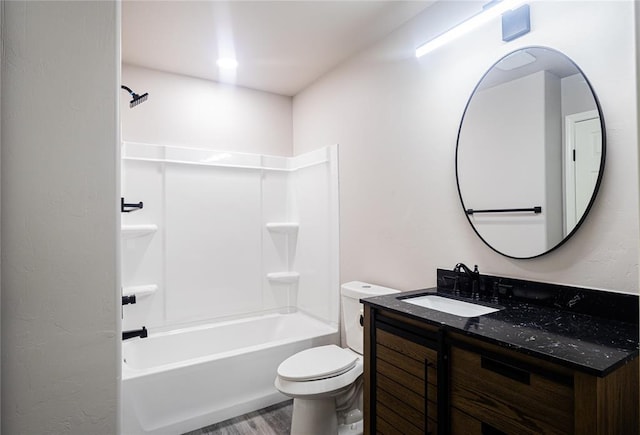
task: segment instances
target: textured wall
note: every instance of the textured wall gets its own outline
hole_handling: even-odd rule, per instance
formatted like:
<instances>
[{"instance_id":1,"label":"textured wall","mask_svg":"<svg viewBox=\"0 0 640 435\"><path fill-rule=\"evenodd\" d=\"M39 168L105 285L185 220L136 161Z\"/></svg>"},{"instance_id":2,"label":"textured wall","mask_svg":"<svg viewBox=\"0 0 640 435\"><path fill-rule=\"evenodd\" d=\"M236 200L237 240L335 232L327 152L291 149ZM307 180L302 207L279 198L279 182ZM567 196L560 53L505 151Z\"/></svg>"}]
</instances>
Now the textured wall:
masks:
<instances>
[{"instance_id":1,"label":"textured wall","mask_svg":"<svg viewBox=\"0 0 640 435\"><path fill-rule=\"evenodd\" d=\"M2 193L2 433L9 434L113 434L117 432L117 396L119 375L117 281L117 166L118 150L117 99L119 95L119 4L115 2L4 1L4 42L2 84Z\"/></svg>"},{"instance_id":2,"label":"textured wall","mask_svg":"<svg viewBox=\"0 0 640 435\"><path fill-rule=\"evenodd\" d=\"M413 57L415 47L481 9L478 2L439 2L379 43L332 71L294 98L294 154L330 143L340 143L341 282L358 279L407 290L434 285L436 267L451 268L459 261L479 265L481 272L634 293L638 291L638 171L637 158L636 55L634 5L631 1L587 1L567 2L535 1L530 3L532 32L507 44L501 41L498 19L420 59ZM456 187L455 170L456 136L464 107L476 83L493 63L509 52L528 45L548 46L564 52L581 67L593 86L601 104L607 129L607 162L599 196L582 227L570 241L550 254L531 260L511 260L492 251L473 232L462 211Z\"/></svg>"},{"instance_id":3,"label":"textured wall","mask_svg":"<svg viewBox=\"0 0 640 435\"><path fill-rule=\"evenodd\" d=\"M127 141L231 151L287 156L292 156L292 98L239 87L221 84L211 81L157 71L124 64L122 70L123 83L138 93L150 92L148 101L132 109L128 107L129 98L121 98L122 138Z\"/></svg>"}]
</instances>

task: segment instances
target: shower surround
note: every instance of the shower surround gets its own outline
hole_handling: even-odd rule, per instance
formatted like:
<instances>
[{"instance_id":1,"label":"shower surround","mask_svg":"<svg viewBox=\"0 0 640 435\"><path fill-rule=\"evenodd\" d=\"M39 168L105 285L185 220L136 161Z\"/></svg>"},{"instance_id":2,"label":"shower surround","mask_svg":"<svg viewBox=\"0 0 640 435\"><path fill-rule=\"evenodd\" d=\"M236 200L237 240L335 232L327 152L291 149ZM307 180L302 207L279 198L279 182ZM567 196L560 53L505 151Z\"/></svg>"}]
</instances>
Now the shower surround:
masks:
<instances>
[{"instance_id":1,"label":"shower surround","mask_svg":"<svg viewBox=\"0 0 640 435\"><path fill-rule=\"evenodd\" d=\"M150 338L124 342L123 349L123 433L175 433L194 429L287 399L273 388L276 366L287 356L309 346L339 342L338 206L337 145L290 158L133 143L124 143L122 153L122 194L127 203L144 202L141 210L122 214L122 259L123 295L136 295L137 303L123 307L123 330L147 327ZM264 342L243 346L248 334L232 335L240 328L232 328L217 350L215 337L226 335L185 334L181 346L194 349L207 348L207 353L184 351L178 361L169 356L175 347L173 335L237 321L248 322L247 330L273 325ZM190 391L205 401L211 396L210 407L205 403L196 408L182 406L189 402L178 396L169 404L153 399L159 394L172 396L172 384L176 379L188 385L180 389L185 395ZM231 355L245 354L248 361L260 355L260 361L246 373L219 370L222 365L210 363ZM309 332L296 337L281 328L287 320L265 322L265 318L273 315L294 316L296 325L308 323L314 327L295 327ZM144 355L144 340L155 340L153 355ZM132 354L149 362L144 367L127 360ZM224 391L215 388L223 377ZM197 336L207 340L199 343Z\"/></svg>"}]
</instances>

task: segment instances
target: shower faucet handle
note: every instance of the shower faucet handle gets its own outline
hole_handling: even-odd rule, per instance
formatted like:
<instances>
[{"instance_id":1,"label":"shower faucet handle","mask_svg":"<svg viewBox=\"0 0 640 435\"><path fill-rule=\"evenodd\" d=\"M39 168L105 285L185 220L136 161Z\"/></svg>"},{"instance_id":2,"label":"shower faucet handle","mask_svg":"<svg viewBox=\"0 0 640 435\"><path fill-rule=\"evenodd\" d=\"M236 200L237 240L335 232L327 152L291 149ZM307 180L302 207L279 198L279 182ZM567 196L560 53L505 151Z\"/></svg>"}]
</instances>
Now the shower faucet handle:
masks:
<instances>
[{"instance_id":1,"label":"shower faucet handle","mask_svg":"<svg viewBox=\"0 0 640 435\"><path fill-rule=\"evenodd\" d=\"M122 305L135 304L136 302L136 296L134 295L125 295L123 296L122 297Z\"/></svg>"},{"instance_id":2,"label":"shower faucet handle","mask_svg":"<svg viewBox=\"0 0 640 435\"><path fill-rule=\"evenodd\" d=\"M142 209L143 207L143 202L140 202L136 204L134 203L125 203L125 201L124 197L121 197L121 212L126 213Z\"/></svg>"}]
</instances>

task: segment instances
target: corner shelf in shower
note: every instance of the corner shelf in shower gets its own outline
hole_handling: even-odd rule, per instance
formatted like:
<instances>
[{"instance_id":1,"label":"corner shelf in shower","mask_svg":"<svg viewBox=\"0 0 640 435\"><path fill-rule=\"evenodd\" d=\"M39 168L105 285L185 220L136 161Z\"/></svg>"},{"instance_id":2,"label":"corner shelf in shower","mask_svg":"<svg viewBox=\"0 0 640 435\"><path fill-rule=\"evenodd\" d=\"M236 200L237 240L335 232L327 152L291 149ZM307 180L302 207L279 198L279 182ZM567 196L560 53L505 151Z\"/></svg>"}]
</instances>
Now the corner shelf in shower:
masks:
<instances>
[{"instance_id":1,"label":"corner shelf in shower","mask_svg":"<svg viewBox=\"0 0 640 435\"><path fill-rule=\"evenodd\" d=\"M149 296L155 293L158 289L158 285L152 284L147 284L149 285L126 286L122 288L122 296L130 296L135 295L137 299Z\"/></svg>"},{"instance_id":2,"label":"corner shelf in shower","mask_svg":"<svg viewBox=\"0 0 640 435\"><path fill-rule=\"evenodd\" d=\"M299 279L299 272L275 272L273 273L268 273L267 278L270 282L286 284L296 283Z\"/></svg>"},{"instance_id":3,"label":"corner shelf in shower","mask_svg":"<svg viewBox=\"0 0 640 435\"><path fill-rule=\"evenodd\" d=\"M122 225L121 230L121 234L123 238L132 238L141 237L150 234L154 233L158 230L158 226L154 224L140 224L136 225Z\"/></svg>"},{"instance_id":4,"label":"corner shelf in shower","mask_svg":"<svg viewBox=\"0 0 640 435\"><path fill-rule=\"evenodd\" d=\"M299 227L299 223L295 222L272 222L266 224L266 228L270 231L276 233L281 233L292 234L297 232Z\"/></svg>"}]
</instances>

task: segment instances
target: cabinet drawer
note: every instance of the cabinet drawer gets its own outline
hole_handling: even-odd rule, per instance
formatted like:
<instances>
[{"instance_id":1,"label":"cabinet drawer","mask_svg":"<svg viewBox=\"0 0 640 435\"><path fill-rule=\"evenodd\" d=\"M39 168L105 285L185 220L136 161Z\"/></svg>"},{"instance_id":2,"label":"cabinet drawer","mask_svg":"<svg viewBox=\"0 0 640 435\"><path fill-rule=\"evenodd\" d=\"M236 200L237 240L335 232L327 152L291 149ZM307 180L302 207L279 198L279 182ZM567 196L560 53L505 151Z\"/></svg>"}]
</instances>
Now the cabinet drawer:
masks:
<instances>
[{"instance_id":1,"label":"cabinet drawer","mask_svg":"<svg viewBox=\"0 0 640 435\"><path fill-rule=\"evenodd\" d=\"M556 381L547 376L531 372L522 365L505 358L487 356L455 347L451 347L451 405L469 415L489 424L496 429L508 433L531 434L568 434L573 432L574 393L572 387Z\"/></svg>"}]
</instances>

